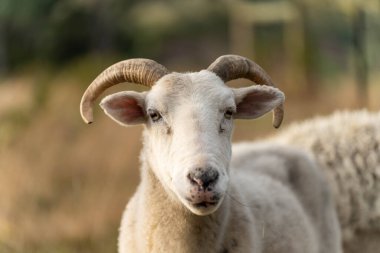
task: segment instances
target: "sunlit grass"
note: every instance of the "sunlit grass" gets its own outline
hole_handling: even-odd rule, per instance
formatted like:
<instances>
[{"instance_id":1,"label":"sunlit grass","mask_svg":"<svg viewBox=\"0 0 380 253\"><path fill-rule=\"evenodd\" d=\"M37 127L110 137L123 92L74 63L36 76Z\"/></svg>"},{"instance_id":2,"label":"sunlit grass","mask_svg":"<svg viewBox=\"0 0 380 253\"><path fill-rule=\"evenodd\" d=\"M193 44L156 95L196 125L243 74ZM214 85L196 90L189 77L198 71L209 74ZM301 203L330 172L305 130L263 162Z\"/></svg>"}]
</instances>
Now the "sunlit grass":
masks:
<instances>
[{"instance_id":1,"label":"sunlit grass","mask_svg":"<svg viewBox=\"0 0 380 253\"><path fill-rule=\"evenodd\" d=\"M96 122L89 126L84 124L79 115L78 107L81 95L84 89L100 70L94 58L88 57L47 75L42 74L34 75L26 70L18 80L24 80L25 89L21 89L20 99L0 113L0 252L57 253L115 252L119 222L125 205L134 191L139 179L138 160L142 127L123 128L113 123L100 112L99 108L96 109ZM322 90L314 96L301 97L297 94L287 94L285 126L295 120L305 118L315 114L327 114L338 108L357 108L361 106L355 103L355 90L352 80L341 79L348 84L340 86L334 90ZM271 126L271 114L256 121L239 121L236 125L234 140L239 141L265 137L282 130L274 130ZM1 89L13 89L6 79ZM379 102L372 101L370 108L374 109L379 108ZM378 89L378 85L372 85L371 92Z\"/></svg>"}]
</instances>

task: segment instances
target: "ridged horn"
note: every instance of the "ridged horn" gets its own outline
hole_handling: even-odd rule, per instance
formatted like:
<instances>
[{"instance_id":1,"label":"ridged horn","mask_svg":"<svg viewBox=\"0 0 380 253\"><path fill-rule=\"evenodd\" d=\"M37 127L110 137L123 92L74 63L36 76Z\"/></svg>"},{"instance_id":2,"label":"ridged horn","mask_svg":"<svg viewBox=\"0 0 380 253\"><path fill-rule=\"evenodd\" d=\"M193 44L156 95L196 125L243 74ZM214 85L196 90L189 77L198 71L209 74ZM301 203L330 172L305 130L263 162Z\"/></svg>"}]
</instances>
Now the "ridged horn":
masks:
<instances>
[{"instance_id":1,"label":"ridged horn","mask_svg":"<svg viewBox=\"0 0 380 253\"><path fill-rule=\"evenodd\" d=\"M276 87L272 81L270 77L259 65L252 61L244 57L236 55L225 55L216 59L208 68L208 70L213 72L221 78L225 82L236 79L241 78L249 79L257 84L267 85L269 86ZM273 126L276 128L280 127L284 116L283 103L274 109L273 114Z\"/></svg>"},{"instance_id":2,"label":"ridged horn","mask_svg":"<svg viewBox=\"0 0 380 253\"><path fill-rule=\"evenodd\" d=\"M108 88L114 85L125 82L130 82L150 87L154 85L156 81L170 72L165 67L150 59L129 59L117 63L109 67L96 77L83 94L80 105L80 112L83 119L87 124L93 123L93 103L100 95L104 91Z\"/></svg>"}]
</instances>

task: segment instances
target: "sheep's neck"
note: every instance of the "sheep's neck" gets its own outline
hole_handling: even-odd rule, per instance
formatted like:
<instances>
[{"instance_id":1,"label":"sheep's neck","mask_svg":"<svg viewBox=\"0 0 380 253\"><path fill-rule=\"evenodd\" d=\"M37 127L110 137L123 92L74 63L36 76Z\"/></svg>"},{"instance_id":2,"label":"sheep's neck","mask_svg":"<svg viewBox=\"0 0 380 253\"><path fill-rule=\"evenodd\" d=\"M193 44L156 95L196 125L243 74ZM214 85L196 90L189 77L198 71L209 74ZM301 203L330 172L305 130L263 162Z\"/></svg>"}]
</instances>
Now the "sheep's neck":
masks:
<instances>
[{"instance_id":1,"label":"sheep's neck","mask_svg":"<svg viewBox=\"0 0 380 253\"><path fill-rule=\"evenodd\" d=\"M226 224L222 221L227 221L225 216L229 213L223 206L217 211L211 215L205 216L198 216L193 214L179 203L179 201L173 200L168 194L150 168L146 168L143 172L143 176L142 180L149 183L145 185L144 194L145 198L144 217L147 226L143 226L146 228L145 234L147 251L152 252L208 252L209 249L214 249L210 252L221 252L220 246L225 234L225 230ZM157 248L165 246L166 250L162 248ZM226 202L221 205L227 205Z\"/></svg>"}]
</instances>

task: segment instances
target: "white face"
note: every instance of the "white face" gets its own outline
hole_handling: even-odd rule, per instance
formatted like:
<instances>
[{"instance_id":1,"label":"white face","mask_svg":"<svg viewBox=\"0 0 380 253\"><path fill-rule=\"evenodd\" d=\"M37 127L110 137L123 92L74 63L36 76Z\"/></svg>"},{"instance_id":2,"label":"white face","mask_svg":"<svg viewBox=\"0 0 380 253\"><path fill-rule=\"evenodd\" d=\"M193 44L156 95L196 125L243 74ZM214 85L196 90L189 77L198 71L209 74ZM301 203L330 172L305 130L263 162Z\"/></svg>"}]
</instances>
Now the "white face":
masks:
<instances>
[{"instance_id":1,"label":"white face","mask_svg":"<svg viewBox=\"0 0 380 253\"><path fill-rule=\"evenodd\" d=\"M226 86L221 79L211 72L205 70L197 73L173 73L162 77L148 93L125 92L117 93L104 98L101 104L107 115L122 125L145 123L146 127L144 142L145 159L168 193L176 198L192 212L198 215L206 215L215 211L221 204L228 188L229 182L229 165L231 157L231 137L234 118L256 118L271 110L284 101L283 93L277 89L264 86L254 86L246 88L232 89Z\"/></svg>"},{"instance_id":2,"label":"white face","mask_svg":"<svg viewBox=\"0 0 380 253\"><path fill-rule=\"evenodd\" d=\"M193 212L200 215L205 215L214 211L220 205L228 187L228 169L231 156L231 136L233 124L232 115L236 110L234 95L231 89L226 86L217 76L211 75L205 71L188 74L175 74L167 75L158 82L146 96L146 108L148 115L146 144L149 148L147 150L147 157L153 170L166 188L175 194L181 202Z\"/></svg>"}]
</instances>

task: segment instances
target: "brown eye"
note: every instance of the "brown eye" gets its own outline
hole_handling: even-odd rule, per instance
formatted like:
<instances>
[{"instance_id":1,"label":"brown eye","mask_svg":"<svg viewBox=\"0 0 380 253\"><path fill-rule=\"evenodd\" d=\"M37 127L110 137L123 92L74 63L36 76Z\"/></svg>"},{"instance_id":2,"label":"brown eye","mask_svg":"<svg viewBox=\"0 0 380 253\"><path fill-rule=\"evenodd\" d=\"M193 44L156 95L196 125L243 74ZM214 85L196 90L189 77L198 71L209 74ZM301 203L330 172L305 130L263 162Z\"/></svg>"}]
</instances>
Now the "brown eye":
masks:
<instances>
[{"instance_id":1,"label":"brown eye","mask_svg":"<svg viewBox=\"0 0 380 253\"><path fill-rule=\"evenodd\" d=\"M227 109L224 114L224 117L227 119L231 119L233 114L233 110L231 109Z\"/></svg>"},{"instance_id":2,"label":"brown eye","mask_svg":"<svg viewBox=\"0 0 380 253\"><path fill-rule=\"evenodd\" d=\"M154 109L148 109L148 114L152 121L155 122L159 121L162 117L158 111Z\"/></svg>"}]
</instances>

